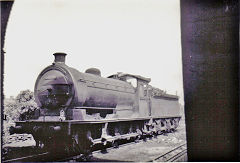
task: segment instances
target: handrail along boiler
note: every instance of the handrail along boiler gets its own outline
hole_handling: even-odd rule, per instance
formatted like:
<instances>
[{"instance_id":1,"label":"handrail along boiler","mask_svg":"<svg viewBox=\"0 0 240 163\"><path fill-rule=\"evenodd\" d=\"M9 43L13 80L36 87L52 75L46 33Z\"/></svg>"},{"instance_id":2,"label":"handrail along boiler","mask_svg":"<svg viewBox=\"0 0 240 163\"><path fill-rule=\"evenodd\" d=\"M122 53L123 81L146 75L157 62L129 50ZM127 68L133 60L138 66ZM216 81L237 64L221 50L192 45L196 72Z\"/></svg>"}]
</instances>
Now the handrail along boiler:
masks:
<instances>
[{"instance_id":1,"label":"handrail along boiler","mask_svg":"<svg viewBox=\"0 0 240 163\"><path fill-rule=\"evenodd\" d=\"M54 53L55 59L52 65L45 68L39 75L36 81L34 92L35 99L40 109L35 112L35 118L25 121L20 121L16 122L16 127L12 128L11 133L28 133L32 134L36 142L36 146L44 145L52 148L59 149L58 146L65 150L72 150L79 153L88 151L93 144L103 144L116 142L122 139L138 138L144 136L174 131L178 126L181 117L178 96L169 94L148 84L152 79L125 73L118 73L105 78L101 77L101 71L95 68L88 69L83 73L66 65L65 62L66 53Z\"/></svg>"}]
</instances>

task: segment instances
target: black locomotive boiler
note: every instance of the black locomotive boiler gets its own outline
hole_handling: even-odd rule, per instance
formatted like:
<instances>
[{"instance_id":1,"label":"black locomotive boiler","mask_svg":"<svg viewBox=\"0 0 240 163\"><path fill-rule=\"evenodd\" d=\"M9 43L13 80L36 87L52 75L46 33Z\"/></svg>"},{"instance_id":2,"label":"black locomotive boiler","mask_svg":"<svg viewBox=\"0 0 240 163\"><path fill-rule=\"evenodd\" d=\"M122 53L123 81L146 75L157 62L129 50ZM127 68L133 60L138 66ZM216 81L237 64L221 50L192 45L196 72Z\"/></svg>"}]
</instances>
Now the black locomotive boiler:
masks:
<instances>
[{"instance_id":1,"label":"black locomotive boiler","mask_svg":"<svg viewBox=\"0 0 240 163\"><path fill-rule=\"evenodd\" d=\"M70 67L65 64L65 53L54 53L55 59L52 65L45 68L39 75L36 81L34 92L35 99L40 109L35 112L35 118L27 121L17 121L15 127L10 131L13 133L27 133L32 134L36 142L36 146L41 146L68 151L73 151L77 153L84 153L90 149L95 144L102 144L113 143L123 139L134 139L150 135L156 135L165 132L173 131L178 127L181 116L178 96L169 94L148 84L152 79L125 73L118 73L105 78L101 77L101 72L95 68L91 68L82 73L75 69Z\"/></svg>"}]
</instances>

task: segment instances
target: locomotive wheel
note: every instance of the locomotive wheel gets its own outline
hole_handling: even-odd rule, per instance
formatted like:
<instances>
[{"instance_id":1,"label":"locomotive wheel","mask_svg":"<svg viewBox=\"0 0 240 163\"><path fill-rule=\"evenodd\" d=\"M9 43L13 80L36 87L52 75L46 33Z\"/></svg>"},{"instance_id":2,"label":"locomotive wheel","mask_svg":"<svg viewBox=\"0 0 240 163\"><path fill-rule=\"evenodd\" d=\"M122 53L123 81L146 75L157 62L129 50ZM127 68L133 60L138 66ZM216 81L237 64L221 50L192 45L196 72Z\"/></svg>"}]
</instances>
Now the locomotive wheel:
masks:
<instances>
[{"instance_id":1,"label":"locomotive wheel","mask_svg":"<svg viewBox=\"0 0 240 163\"><path fill-rule=\"evenodd\" d=\"M66 154L70 155L74 152L73 149L73 144L71 139L69 138L65 144L64 143L64 147L63 147Z\"/></svg>"},{"instance_id":2,"label":"locomotive wheel","mask_svg":"<svg viewBox=\"0 0 240 163\"><path fill-rule=\"evenodd\" d=\"M147 140L147 135L143 135L143 136L142 138L145 143Z\"/></svg>"},{"instance_id":3,"label":"locomotive wheel","mask_svg":"<svg viewBox=\"0 0 240 163\"><path fill-rule=\"evenodd\" d=\"M157 130L157 135L161 135L163 132L159 130L158 132Z\"/></svg>"},{"instance_id":4,"label":"locomotive wheel","mask_svg":"<svg viewBox=\"0 0 240 163\"><path fill-rule=\"evenodd\" d=\"M83 131L78 128L76 128L76 131L74 135L72 135L72 139L71 143L72 151L77 154L82 154L87 157L90 155L91 155L92 151L93 140L91 136L91 132L89 131Z\"/></svg>"},{"instance_id":5,"label":"locomotive wheel","mask_svg":"<svg viewBox=\"0 0 240 163\"><path fill-rule=\"evenodd\" d=\"M166 121L166 130L167 132L171 132L171 128L170 125L171 127L170 120L168 119L164 120Z\"/></svg>"},{"instance_id":6,"label":"locomotive wheel","mask_svg":"<svg viewBox=\"0 0 240 163\"><path fill-rule=\"evenodd\" d=\"M140 135L134 138L136 139L134 140L136 144L137 143L138 143L141 137Z\"/></svg>"},{"instance_id":7,"label":"locomotive wheel","mask_svg":"<svg viewBox=\"0 0 240 163\"><path fill-rule=\"evenodd\" d=\"M106 145L102 144L101 145L101 153L105 154L106 152L107 154L107 149Z\"/></svg>"},{"instance_id":8,"label":"locomotive wheel","mask_svg":"<svg viewBox=\"0 0 240 163\"><path fill-rule=\"evenodd\" d=\"M157 138L158 134L158 132L154 132L153 137L153 138Z\"/></svg>"},{"instance_id":9,"label":"locomotive wheel","mask_svg":"<svg viewBox=\"0 0 240 163\"><path fill-rule=\"evenodd\" d=\"M179 123L180 119L178 118L176 118L174 119L175 123L175 127L176 129L179 125Z\"/></svg>"},{"instance_id":10,"label":"locomotive wheel","mask_svg":"<svg viewBox=\"0 0 240 163\"><path fill-rule=\"evenodd\" d=\"M81 152L81 150L79 146L79 142L77 141L79 141L78 136L78 134L74 134L76 135L73 135L72 140L72 149L73 153L78 154L82 153Z\"/></svg>"},{"instance_id":11,"label":"locomotive wheel","mask_svg":"<svg viewBox=\"0 0 240 163\"><path fill-rule=\"evenodd\" d=\"M58 137L53 137L49 140L51 141L48 141L48 144L45 143L47 148L50 152L58 155L59 153L59 155L64 153L65 154L69 152L69 150L65 143L65 141L64 141Z\"/></svg>"},{"instance_id":12,"label":"locomotive wheel","mask_svg":"<svg viewBox=\"0 0 240 163\"><path fill-rule=\"evenodd\" d=\"M118 140L116 140L112 142L112 146L115 148L118 148L119 146Z\"/></svg>"},{"instance_id":13,"label":"locomotive wheel","mask_svg":"<svg viewBox=\"0 0 240 163\"><path fill-rule=\"evenodd\" d=\"M171 127L171 131L174 132L176 128L175 125L175 119L171 119L170 121Z\"/></svg>"},{"instance_id":14,"label":"locomotive wheel","mask_svg":"<svg viewBox=\"0 0 240 163\"><path fill-rule=\"evenodd\" d=\"M45 148L44 147L44 143L40 140L35 140L36 144L35 147L41 149Z\"/></svg>"}]
</instances>

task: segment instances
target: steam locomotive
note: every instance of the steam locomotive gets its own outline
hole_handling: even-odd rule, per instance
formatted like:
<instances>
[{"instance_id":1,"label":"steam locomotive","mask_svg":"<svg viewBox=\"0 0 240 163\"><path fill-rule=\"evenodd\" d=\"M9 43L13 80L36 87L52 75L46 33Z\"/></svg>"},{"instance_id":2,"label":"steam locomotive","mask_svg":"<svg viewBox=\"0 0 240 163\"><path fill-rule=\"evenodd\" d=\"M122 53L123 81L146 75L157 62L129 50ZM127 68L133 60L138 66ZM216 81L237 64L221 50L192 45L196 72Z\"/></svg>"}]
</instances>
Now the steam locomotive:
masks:
<instances>
[{"instance_id":1,"label":"steam locomotive","mask_svg":"<svg viewBox=\"0 0 240 163\"><path fill-rule=\"evenodd\" d=\"M174 131L178 127L181 116L180 114L179 97L175 95L168 94L164 91L149 85L151 79L136 75L124 73L118 73L105 78L101 77L101 71L95 68L88 69L83 73L66 65L65 62L66 53L54 53L55 59L52 65L45 68L39 75L36 81L34 92L35 99L40 109L35 111L35 115L33 119L25 121L17 121L16 126L12 128L11 133L27 133L32 134L36 142L36 146L44 146L56 150L61 149L66 151L70 151L78 153L86 153L95 144L100 144L115 143L120 140L127 139L136 139L144 136L162 134L160 133Z\"/></svg>"}]
</instances>

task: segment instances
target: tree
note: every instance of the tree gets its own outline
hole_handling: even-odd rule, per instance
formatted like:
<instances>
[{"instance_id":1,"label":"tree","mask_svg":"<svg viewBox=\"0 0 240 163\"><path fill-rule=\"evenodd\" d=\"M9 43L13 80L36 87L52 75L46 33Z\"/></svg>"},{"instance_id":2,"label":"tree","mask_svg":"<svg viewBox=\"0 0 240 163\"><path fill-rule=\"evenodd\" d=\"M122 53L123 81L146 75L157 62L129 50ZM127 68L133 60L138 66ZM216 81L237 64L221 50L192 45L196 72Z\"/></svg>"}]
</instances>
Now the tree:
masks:
<instances>
[{"instance_id":1,"label":"tree","mask_svg":"<svg viewBox=\"0 0 240 163\"><path fill-rule=\"evenodd\" d=\"M33 118L34 114L34 112L37 108L37 105L35 101L34 102L34 97L33 92L32 92L29 90L23 90L25 91L21 91L16 98L16 102L20 110L19 120L27 120Z\"/></svg>"},{"instance_id":2,"label":"tree","mask_svg":"<svg viewBox=\"0 0 240 163\"><path fill-rule=\"evenodd\" d=\"M11 121L22 120L26 120L32 118L34 112L37 108L37 105L35 101L34 100L33 92L32 92L29 90L24 90L19 93L16 98L10 99L5 99L4 104L4 114L7 115L7 120Z\"/></svg>"}]
</instances>

